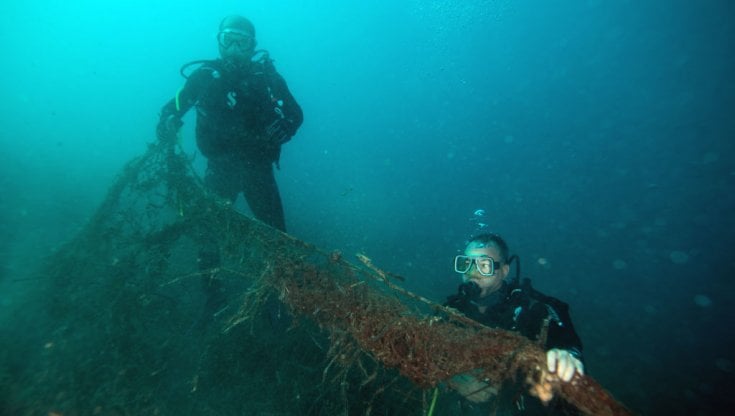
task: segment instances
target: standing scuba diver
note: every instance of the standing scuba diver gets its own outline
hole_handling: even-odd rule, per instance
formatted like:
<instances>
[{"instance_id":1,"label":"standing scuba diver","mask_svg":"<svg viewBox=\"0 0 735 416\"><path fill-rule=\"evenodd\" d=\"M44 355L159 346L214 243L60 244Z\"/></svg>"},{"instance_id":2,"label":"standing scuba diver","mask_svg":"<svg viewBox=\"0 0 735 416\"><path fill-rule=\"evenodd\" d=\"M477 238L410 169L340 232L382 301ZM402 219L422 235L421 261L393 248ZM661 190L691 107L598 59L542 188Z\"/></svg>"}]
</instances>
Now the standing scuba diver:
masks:
<instances>
[{"instance_id":1,"label":"standing scuba diver","mask_svg":"<svg viewBox=\"0 0 735 416\"><path fill-rule=\"evenodd\" d=\"M281 231L286 231L283 208L272 165L278 165L282 145L291 139L303 121L302 110L290 92L285 81L276 70L266 51L256 49L255 28L247 18L234 15L222 19L217 37L220 59L196 61L184 65L180 71L186 79L185 85L162 108L156 134L159 140L168 146L176 146L178 132L183 124L181 119L191 107L196 107L196 145L208 160L204 184L221 197L233 203L241 191L254 216L261 221ZM205 226L200 237L197 261L206 298L203 315L196 326L203 326L226 308L226 293L223 280L217 277L221 265L219 241L224 237L212 233ZM202 64L187 76L186 69L193 64Z\"/></svg>"},{"instance_id":2,"label":"standing scuba diver","mask_svg":"<svg viewBox=\"0 0 735 416\"><path fill-rule=\"evenodd\" d=\"M241 191L256 218L285 232L285 222L282 204L273 170L273 164L278 165L282 145L291 139L303 121L302 110L290 92L285 81L276 70L266 51L256 51L255 27L244 17L233 15L222 19L217 37L220 59L194 62L203 64L193 71L175 97L163 106L157 128L157 138L174 146L183 115L194 105L197 111L196 138L198 147L208 161L205 184L220 196L233 202ZM181 68L183 74L188 64Z\"/></svg>"}]
</instances>

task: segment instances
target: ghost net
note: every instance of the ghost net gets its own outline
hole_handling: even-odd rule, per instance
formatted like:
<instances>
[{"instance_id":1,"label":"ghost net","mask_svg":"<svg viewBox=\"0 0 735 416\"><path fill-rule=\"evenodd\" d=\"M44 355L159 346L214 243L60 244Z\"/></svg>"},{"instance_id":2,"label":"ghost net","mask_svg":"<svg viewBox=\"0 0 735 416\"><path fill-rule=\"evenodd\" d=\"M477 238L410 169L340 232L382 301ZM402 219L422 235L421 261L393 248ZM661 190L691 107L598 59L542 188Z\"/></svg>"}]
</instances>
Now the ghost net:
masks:
<instances>
[{"instance_id":1,"label":"ghost net","mask_svg":"<svg viewBox=\"0 0 735 416\"><path fill-rule=\"evenodd\" d=\"M451 394L446 382L455 375L470 373L489 390L499 386L516 394L528 392L544 401L563 400L583 414L606 415L628 414L592 378L582 376L564 385L545 370L545 355L533 342L516 334L484 327L395 285L392 275L379 269L361 254L356 265L344 260L339 252L328 253L239 214L226 203L207 193L184 154L153 144L144 156L130 162L110 189L105 201L83 231L46 261L38 274L38 294L13 316L15 329L3 333L1 364L0 413L73 415L78 414L433 414L436 403Z\"/></svg>"}]
</instances>

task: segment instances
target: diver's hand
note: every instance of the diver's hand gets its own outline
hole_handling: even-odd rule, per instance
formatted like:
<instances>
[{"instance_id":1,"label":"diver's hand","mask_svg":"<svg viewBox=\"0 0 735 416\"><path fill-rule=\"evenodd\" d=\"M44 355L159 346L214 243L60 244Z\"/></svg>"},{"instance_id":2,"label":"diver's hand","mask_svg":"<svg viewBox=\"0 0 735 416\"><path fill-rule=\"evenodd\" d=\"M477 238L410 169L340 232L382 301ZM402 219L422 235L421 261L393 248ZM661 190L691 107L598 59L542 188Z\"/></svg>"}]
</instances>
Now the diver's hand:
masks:
<instances>
[{"instance_id":1,"label":"diver's hand","mask_svg":"<svg viewBox=\"0 0 735 416\"><path fill-rule=\"evenodd\" d=\"M177 134L183 123L179 118L172 114L166 117L162 117L157 126L156 133L157 137L162 143L169 144L175 144L177 139Z\"/></svg>"},{"instance_id":2,"label":"diver's hand","mask_svg":"<svg viewBox=\"0 0 735 416\"><path fill-rule=\"evenodd\" d=\"M584 376L584 366L582 362L574 356L568 350L558 349L555 348L547 351L547 363L548 371L557 375L563 382L570 382L576 373Z\"/></svg>"},{"instance_id":3,"label":"diver's hand","mask_svg":"<svg viewBox=\"0 0 735 416\"><path fill-rule=\"evenodd\" d=\"M291 139L292 135L292 122L285 118L278 118L272 123L266 127L266 132L269 141L271 145L275 146L279 146L285 143Z\"/></svg>"}]
</instances>

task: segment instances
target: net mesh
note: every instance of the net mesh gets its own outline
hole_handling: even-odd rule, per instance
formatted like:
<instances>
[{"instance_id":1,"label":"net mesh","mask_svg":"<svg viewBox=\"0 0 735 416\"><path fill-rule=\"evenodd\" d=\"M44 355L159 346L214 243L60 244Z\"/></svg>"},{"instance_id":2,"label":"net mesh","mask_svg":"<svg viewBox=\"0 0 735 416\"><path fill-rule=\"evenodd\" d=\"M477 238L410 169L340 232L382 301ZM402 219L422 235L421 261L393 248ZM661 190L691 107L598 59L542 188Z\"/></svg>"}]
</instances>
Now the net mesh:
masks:
<instances>
[{"instance_id":1,"label":"net mesh","mask_svg":"<svg viewBox=\"0 0 735 416\"><path fill-rule=\"evenodd\" d=\"M561 383L545 370L545 353L533 342L514 333L484 327L396 285L396 277L379 269L363 254L352 264L338 252L325 252L240 214L205 190L184 154L152 144L145 155L128 163L83 232L51 256L37 274L37 290L26 305L13 311L13 328L4 329L0 361L0 400L9 414L271 414L428 414L436 411L436 391L441 405L451 393L446 382L455 375L471 372L489 388L508 392L499 396L513 398L526 391L546 402L564 401L579 414L612 415L628 412L590 377L578 377L571 383Z\"/></svg>"}]
</instances>

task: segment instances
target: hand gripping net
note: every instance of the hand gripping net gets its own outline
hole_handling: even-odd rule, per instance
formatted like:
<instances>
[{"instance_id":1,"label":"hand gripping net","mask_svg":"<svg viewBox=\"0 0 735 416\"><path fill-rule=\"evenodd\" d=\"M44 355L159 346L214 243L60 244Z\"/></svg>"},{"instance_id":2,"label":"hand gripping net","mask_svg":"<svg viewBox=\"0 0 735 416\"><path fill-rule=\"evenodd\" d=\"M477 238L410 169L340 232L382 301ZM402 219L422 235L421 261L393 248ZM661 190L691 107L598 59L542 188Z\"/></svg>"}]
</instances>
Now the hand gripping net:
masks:
<instances>
[{"instance_id":1,"label":"hand gripping net","mask_svg":"<svg viewBox=\"0 0 735 416\"><path fill-rule=\"evenodd\" d=\"M578 377L566 385L545 370L545 354L533 342L513 333L484 327L393 284L394 276L377 268L368 258L359 254L357 266L345 261L338 252L327 253L246 217L207 193L184 155L154 144L143 157L130 161L85 229L48 259L38 273L35 290L24 308L13 311L13 329L4 331L0 347L0 414L110 414L114 415L161 414L428 414L434 412L432 393L439 392L439 402L452 393L445 382L453 376L470 372L490 388L501 387L512 395L528 392L544 401L564 400L581 414L615 415L628 413L590 377Z\"/></svg>"}]
</instances>

